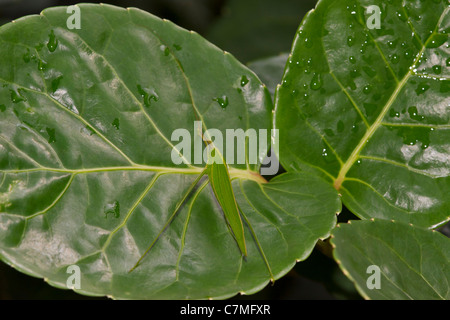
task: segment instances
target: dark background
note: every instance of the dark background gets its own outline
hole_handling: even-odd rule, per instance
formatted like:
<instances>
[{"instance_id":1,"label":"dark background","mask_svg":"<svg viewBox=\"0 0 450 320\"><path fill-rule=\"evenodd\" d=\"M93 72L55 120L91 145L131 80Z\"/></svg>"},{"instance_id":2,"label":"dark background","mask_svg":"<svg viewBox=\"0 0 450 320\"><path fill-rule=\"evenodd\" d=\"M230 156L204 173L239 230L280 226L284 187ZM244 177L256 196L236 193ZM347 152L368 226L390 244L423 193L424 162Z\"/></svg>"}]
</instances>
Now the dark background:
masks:
<instances>
[{"instance_id":1,"label":"dark background","mask_svg":"<svg viewBox=\"0 0 450 320\"><path fill-rule=\"evenodd\" d=\"M187 29L196 31L221 48L231 53L244 63L290 51L295 33L305 13L314 7L316 0L159 0L111 1L104 2L124 7L138 7L162 18L166 18ZM236 296L238 300L254 299L361 299L353 285L342 273L334 261L316 249L307 260L300 263L284 277L253 296ZM42 280L25 275L0 262L0 299L101 299L82 296L71 291L52 288ZM52 0L0 0L0 25L29 14L38 14L47 7L74 4L73 2ZM345 209L339 216L339 221L345 221L353 216Z\"/></svg>"}]
</instances>

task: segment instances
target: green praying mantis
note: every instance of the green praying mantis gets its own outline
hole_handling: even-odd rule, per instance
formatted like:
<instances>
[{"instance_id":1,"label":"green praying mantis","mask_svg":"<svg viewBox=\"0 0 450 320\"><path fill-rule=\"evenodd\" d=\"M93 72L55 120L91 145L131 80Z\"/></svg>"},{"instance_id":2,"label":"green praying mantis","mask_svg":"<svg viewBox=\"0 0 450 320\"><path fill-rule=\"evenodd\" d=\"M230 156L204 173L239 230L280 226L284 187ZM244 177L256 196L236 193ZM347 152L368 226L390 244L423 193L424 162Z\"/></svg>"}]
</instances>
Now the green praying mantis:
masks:
<instances>
[{"instance_id":1,"label":"green praying mantis","mask_svg":"<svg viewBox=\"0 0 450 320\"><path fill-rule=\"evenodd\" d=\"M243 257L247 257L247 248L244 233L244 228L240 213L232 187L228 167L223 156L220 152L214 145L212 141L203 139L209 149L208 156L208 161L205 169L201 172L190 186L182 198L177 204L174 211L161 231L147 249L134 266L129 272L131 272L137 268L145 257L153 247L163 232L170 224L175 217L178 211L189 195L193 190L203 176L207 175L213 191L217 200L222 208L227 224L231 234L235 240Z\"/></svg>"}]
</instances>

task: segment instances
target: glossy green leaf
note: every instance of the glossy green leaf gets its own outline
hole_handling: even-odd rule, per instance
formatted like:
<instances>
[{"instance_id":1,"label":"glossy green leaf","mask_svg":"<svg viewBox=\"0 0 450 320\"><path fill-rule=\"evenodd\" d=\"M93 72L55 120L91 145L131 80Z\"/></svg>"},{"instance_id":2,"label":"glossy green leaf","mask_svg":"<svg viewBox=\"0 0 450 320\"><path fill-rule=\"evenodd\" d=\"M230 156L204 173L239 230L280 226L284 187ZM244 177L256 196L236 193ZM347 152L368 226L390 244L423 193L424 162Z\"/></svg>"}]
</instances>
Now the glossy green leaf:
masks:
<instances>
[{"instance_id":1,"label":"glossy green leaf","mask_svg":"<svg viewBox=\"0 0 450 320\"><path fill-rule=\"evenodd\" d=\"M334 226L341 204L336 190L320 178L308 174L288 173L267 182L259 175L260 162L267 152L262 144L256 163L229 164L229 172L235 197L242 214L248 254L244 260L228 227L222 210L206 176L190 192L190 187L207 166L188 159L188 149L181 154L188 164L175 165L171 156L174 145L171 134L178 128L190 133L192 152L200 138L193 121L201 120L205 129L215 128L224 133L226 129L270 129L272 125L272 105L269 93L252 71L199 36L137 9L126 9L105 5L81 4L81 29L68 29L66 7L46 9L41 15L25 17L0 28L0 200L0 257L7 263L28 274L43 278L54 286L65 288L69 277L68 266L77 265L81 272L81 287L76 292L92 295L106 295L116 298L179 299L194 298L226 298L241 292L249 294L260 290L271 280L278 279L291 269L296 261L307 258L318 238L327 237ZM154 245L136 268L129 272L156 238Z\"/></svg>"},{"instance_id":2,"label":"glossy green leaf","mask_svg":"<svg viewBox=\"0 0 450 320\"><path fill-rule=\"evenodd\" d=\"M340 224L333 232L331 241L335 247L334 256L341 268L355 283L360 293L367 299L386 299L390 300L407 299L432 300L450 300L450 294L449 286L450 280L450 239L438 232L396 222L383 220L357 221L350 224ZM375 270L369 266L375 266L380 269Z\"/></svg>"},{"instance_id":3,"label":"glossy green leaf","mask_svg":"<svg viewBox=\"0 0 450 320\"><path fill-rule=\"evenodd\" d=\"M450 105L449 84L450 78L449 4L447 0L403 1L354 0L350 1L321 0L314 11L309 12L298 30L291 55L284 74L283 83L276 95L276 127L280 129L280 161L287 170L311 170L329 179L342 195L344 204L354 213L363 219L372 218L392 219L427 227L435 227L450 219ZM366 10L375 4L381 9L380 30L367 23L375 17Z\"/></svg>"}]
</instances>

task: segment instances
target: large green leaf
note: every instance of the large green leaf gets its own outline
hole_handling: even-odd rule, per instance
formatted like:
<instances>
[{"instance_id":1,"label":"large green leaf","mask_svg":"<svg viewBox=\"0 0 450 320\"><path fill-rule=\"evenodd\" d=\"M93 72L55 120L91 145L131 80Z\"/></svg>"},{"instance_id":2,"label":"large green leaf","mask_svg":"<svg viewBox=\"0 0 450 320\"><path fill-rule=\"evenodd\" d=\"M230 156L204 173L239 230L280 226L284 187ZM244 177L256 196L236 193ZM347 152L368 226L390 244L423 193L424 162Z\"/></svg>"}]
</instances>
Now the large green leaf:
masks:
<instances>
[{"instance_id":1,"label":"large green leaf","mask_svg":"<svg viewBox=\"0 0 450 320\"><path fill-rule=\"evenodd\" d=\"M137 9L121 9L110 5L78 5L81 10L81 29L67 30L65 7L47 9L41 15L25 17L0 28L0 229L0 255L7 263L28 274L44 278L52 285L64 288L68 277L67 267L75 264L81 268L81 287L77 292L93 295L106 295L118 298L225 298L240 292L252 293L285 274L298 261L308 256L318 238L327 237L334 226L341 205L337 193L328 183L312 175L291 173L280 176L268 183L259 175L260 162L267 152L262 148L257 164L230 165L229 170L237 203L242 212L248 255L244 260L226 224L222 211L207 180L203 179L181 208L168 228L163 227L204 165L175 165L170 157L174 146L170 136L175 129L185 128L195 138L194 121L200 118L206 128L227 129L271 129L272 107L269 93L254 74L236 60L199 36ZM161 237L135 270L128 272L160 232Z\"/></svg>"},{"instance_id":2,"label":"large green leaf","mask_svg":"<svg viewBox=\"0 0 450 320\"><path fill-rule=\"evenodd\" d=\"M342 1L322 0L305 18L298 31L283 79L276 96L276 127L280 129L280 161L287 170L311 170L328 178L341 193L344 204L363 220L373 217L396 220L428 227L436 227L450 218L450 94L450 44L448 36L450 19L449 2L436 0L418 1L381 1L375 0ZM374 16L366 12L370 5L378 5L381 11L381 29L370 29L365 22Z\"/></svg>"},{"instance_id":3,"label":"large green leaf","mask_svg":"<svg viewBox=\"0 0 450 320\"><path fill-rule=\"evenodd\" d=\"M341 268L355 283L359 291L367 299L450 299L449 283L450 279L450 239L437 232L392 221L376 220L374 221L357 221L350 224L340 224L333 232L331 241L335 247L334 256ZM376 283L377 272L379 272L379 287L373 287ZM378 271L374 268L369 266L379 267Z\"/></svg>"}]
</instances>

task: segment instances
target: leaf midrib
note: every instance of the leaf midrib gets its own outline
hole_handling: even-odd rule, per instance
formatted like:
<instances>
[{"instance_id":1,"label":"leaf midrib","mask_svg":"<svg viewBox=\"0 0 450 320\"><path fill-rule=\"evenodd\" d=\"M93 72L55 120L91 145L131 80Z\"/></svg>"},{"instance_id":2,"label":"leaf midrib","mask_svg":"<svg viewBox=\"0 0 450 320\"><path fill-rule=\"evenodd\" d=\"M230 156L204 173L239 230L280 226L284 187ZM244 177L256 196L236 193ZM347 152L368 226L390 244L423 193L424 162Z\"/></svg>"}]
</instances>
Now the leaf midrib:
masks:
<instances>
[{"instance_id":1,"label":"leaf midrib","mask_svg":"<svg viewBox=\"0 0 450 320\"><path fill-rule=\"evenodd\" d=\"M437 23L435 28L428 38L426 42L423 44L421 49L409 70L403 78L398 84L395 90L386 104L383 108L380 114L376 120L368 129L355 148L350 156L347 160L343 165L334 183L334 186L336 190L340 189L345 179L348 172L359 157L362 150L378 128L383 124L383 120L392 105L408 81L411 76L416 75L413 71L418 62L421 58L426 48L428 43L436 33L436 29L438 28L441 23L443 18L448 10L449 8L445 9Z\"/></svg>"},{"instance_id":2,"label":"leaf midrib","mask_svg":"<svg viewBox=\"0 0 450 320\"><path fill-rule=\"evenodd\" d=\"M0 173L7 174L18 174L40 172L67 173L65 174L84 174L119 171L132 171L155 172L163 174L200 174L204 169L203 167L181 168L158 166L134 165L136 166L127 166L105 167L82 169L67 169L44 167L42 166L37 168L23 169L0 170ZM268 183L258 172L234 168L229 167L229 171L231 180L236 179L251 180L260 183Z\"/></svg>"}]
</instances>

